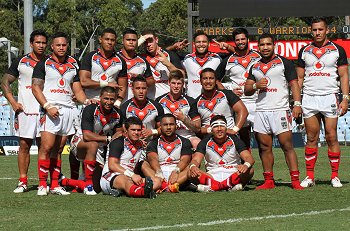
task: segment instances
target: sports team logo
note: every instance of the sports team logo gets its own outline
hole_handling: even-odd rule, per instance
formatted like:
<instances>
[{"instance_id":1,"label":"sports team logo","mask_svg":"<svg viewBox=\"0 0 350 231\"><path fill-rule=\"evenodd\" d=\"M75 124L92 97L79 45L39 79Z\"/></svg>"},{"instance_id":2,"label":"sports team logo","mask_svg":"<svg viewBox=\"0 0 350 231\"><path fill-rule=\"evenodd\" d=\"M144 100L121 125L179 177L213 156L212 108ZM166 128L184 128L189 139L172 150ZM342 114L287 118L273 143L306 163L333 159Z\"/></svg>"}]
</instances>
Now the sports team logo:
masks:
<instances>
[{"instance_id":1,"label":"sports team logo","mask_svg":"<svg viewBox=\"0 0 350 231\"><path fill-rule=\"evenodd\" d=\"M227 140L224 144L220 146L215 142L212 139L208 142L207 147L208 149L214 153L220 156L220 157L224 157L222 156L231 149L234 145L233 141L230 139Z\"/></svg>"},{"instance_id":2,"label":"sports team logo","mask_svg":"<svg viewBox=\"0 0 350 231\"><path fill-rule=\"evenodd\" d=\"M98 65L104 70L102 71L106 71L117 64L123 62L117 56L113 56L113 57L109 59L105 59L105 58L98 54L95 54L93 57L92 61Z\"/></svg>"},{"instance_id":3,"label":"sports team logo","mask_svg":"<svg viewBox=\"0 0 350 231\"><path fill-rule=\"evenodd\" d=\"M61 88L65 88L66 84L66 80L64 78L60 78L56 80L58 81L56 82L58 87Z\"/></svg>"},{"instance_id":4,"label":"sports team logo","mask_svg":"<svg viewBox=\"0 0 350 231\"><path fill-rule=\"evenodd\" d=\"M178 137L177 139L170 143L160 140L159 141L159 146L161 150L165 151L168 155L168 157L169 155L168 160L169 158L170 157L170 159L173 160L170 156L173 152L177 150L181 145L181 141Z\"/></svg>"},{"instance_id":5,"label":"sports team logo","mask_svg":"<svg viewBox=\"0 0 350 231\"><path fill-rule=\"evenodd\" d=\"M315 71L319 71L323 70L325 66L324 62L323 62L319 60L318 60L313 63L313 67Z\"/></svg>"},{"instance_id":6,"label":"sports team logo","mask_svg":"<svg viewBox=\"0 0 350 231\"><path fill-rule=\"evenodd\" d=\"M330 44L323 47L319 48L312 45L311 45L305 49L305 52L309 53L316 57L318 59L319 59L326 54L328 54L332 52L337 50L337 48L332 44Z\"/></svg>"},{"instance_id":7,"label":"sports team logo","mask_svg":"<svg viewBox=\"0 0 350 231\"><path fill-rule=\"evenodd\" d=\"M249 55L244 57L240 57L232 55L229 59L228 62L228 64L230 64L234 66L236 66L238 65L244 68L245 69L247 69L252 63L256 61L259 57L257 54L253 53Z\"/></svg>"},{"instance_id":8,"label":"sports team logo","mask_svg":"<svg viewBox=\"0 0 350 231\"><path fill-rule=\"evenodd\" d=\"M148 116L153 114L156 110L157 111L153 104L147 104L144 108L140 109L133 105L130 105L127 110L127 114L130 115L126 117L128 117L132 116L137 117L142 121L144 121Z\"/></svg>"},{"instance_id":9,"label":"sports team logo","mask_svg":"<svg viewBox=\"0 0 350 231\"><path fill-rule=\"evenodd\" d=\"M217 93L213 98L209 100L201 98L198 102L198 108L205 109L207 109L211 111L212 113L216 107L218 105L223 101L225 97L224 93L221 92L217 92Z\"/></svg>"},{"instance_id":10,"label":"sports team logo","mask_svg":"<svg viewBox=\"0 0 350 231\"><path fill-rule=\"evenodd\" d=\"M282 65L282 61L278 58L276 58L271 61L267 63L265 63L259 62L254 65L253 68L258 71L263 73L265 75L272 69L280 65Z\"/></svg>"}]
</instances>

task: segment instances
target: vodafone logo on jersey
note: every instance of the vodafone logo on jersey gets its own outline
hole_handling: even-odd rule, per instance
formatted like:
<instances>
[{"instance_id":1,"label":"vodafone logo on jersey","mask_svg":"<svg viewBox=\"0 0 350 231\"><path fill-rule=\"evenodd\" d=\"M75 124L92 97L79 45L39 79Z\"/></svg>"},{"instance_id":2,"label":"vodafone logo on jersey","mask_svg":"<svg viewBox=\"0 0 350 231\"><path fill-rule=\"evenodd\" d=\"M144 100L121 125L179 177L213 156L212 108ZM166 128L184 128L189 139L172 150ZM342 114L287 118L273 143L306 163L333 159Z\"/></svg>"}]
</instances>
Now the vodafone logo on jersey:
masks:
<instances>
[{"instance_id":1,"label":"vodafone logo on jersey","mask_svg":"<svg viewBox=\"0 0 350 231\"><path fill-rule=\"evenodd\" d=\"M65 88L66 84L66 80L63 78L59 78L56 83L57 83L57 86L61 88Z\"/></svg>"},{"instance_id":2,"label":"vodafone logo on jersey","mask_svg":"<svg viewBox=\"0 0 350 231\"><path fill-rule=\"evenodd\" d=\"M318 60L313 63L313 67L315 71L320 71L324 69L325 65L322 61Z\"/></svg>"},{"instance_id":3,"label":"vodafone logo on jersey","mask_svg":"<svg viewBox=\"0 0 350 231\"><path fill-rule=\"evenodd\" d=\"M100 81L107 81L108 78L106 74L102 74L100 77Z\"/></svg>"}]
</instances>

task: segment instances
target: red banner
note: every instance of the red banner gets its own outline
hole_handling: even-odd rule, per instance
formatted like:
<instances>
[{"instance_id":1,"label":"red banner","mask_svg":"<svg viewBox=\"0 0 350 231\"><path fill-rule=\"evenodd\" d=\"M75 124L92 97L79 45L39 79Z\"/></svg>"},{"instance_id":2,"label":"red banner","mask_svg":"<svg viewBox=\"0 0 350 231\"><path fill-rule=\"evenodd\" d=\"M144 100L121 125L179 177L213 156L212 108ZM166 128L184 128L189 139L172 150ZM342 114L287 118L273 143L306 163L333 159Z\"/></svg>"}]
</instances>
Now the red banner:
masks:
<instances>
[{"instance_id":1,"label":"red banner","mask_svg":"<svg viewBox=\"0 0 350 231\"><path fill-rule=\"evenodd\" d=\"M298 57L298 53L300 49L301 48L311 42L311 40L280 40L282 41L277 41L276 44L275 49L278 54L292 60L296 60ZM335 43L343 47L345 50L348 58L350 58L350 40L348 39L338 39L336 40L331 40ZM209 51L219 53L227 53L227 51L225 50L221 50L219 47L215 42L211 42L209 49ZM257 50L258 46L258 42L253 41L249 43L250 50L251 49ZM232 41L228 41L229 44L234 46L234 43Z\"/></svg>"}]
</instances>

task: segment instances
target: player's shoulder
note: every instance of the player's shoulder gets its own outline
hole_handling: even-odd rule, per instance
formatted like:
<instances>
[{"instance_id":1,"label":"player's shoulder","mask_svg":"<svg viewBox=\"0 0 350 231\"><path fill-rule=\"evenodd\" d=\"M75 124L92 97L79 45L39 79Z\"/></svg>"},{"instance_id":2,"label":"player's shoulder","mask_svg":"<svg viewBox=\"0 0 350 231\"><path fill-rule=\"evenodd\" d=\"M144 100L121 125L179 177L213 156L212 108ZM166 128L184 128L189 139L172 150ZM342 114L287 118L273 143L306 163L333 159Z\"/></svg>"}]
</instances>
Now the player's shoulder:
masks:
<instances>
[{"instance_id":1,"label":"player's shoulder","mask_svg":"<svg viewBox=\"0 0 350 231\"><path fill-rule=\"evenodd\" d=\"M96 108L100 105L96 104L90 104L86 106L83 110L84 111L92 111L92 112L96 110Z\"/></svg>"},{"instance_id":2,"label":"player's shoulder","mask_svg":"<svg viewBox=\"0 0 350 231\"><path fill-rule=\"evenodd\" d=\"M178 139L180 139L180 140L183 144L184 145L186 146L191 145L192 147L192 145L189 139L186 138L180 135L177 135Z\"/></svg>"},{"instance_id":3,"label":"player's shoulder","mask_svg":"<svg viewBox=\"0 0 350 231\"><path fill-rule=\"evenodd\" d=\"M168 94L169 93L164 93L166 94L161 95L154 100L157 102L159 102L164 99L167 98Z\"/></svg>"}]
</instances>

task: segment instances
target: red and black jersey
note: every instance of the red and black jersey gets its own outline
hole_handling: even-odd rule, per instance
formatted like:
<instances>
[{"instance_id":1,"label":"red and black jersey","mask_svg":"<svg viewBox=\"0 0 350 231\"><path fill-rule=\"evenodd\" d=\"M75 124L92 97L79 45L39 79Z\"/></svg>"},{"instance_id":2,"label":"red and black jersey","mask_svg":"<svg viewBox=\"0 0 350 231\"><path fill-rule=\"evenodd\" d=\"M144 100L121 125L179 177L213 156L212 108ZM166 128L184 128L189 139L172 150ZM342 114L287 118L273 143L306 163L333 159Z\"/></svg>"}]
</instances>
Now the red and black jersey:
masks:
<instances>
[{"instance_id":1,"label":"red and black jersey","mask_svg":"<svg viewBox=\"0 0 350 231\"><path fill-rule=\"evenodd\" d=\"M285 110L289 110L289 99L288 84L292 81L297 80L297 75L293 62L279 55L275 55L270 61L266 63L261 60L256 63L251 67L248 78L256 82L265 77L268 81L267 88L258 90L258 98L256 102L256 111L264 111Z\"/></svg>"},{"instance_id":2,"label":"red and black jersey","mask_svg":"<svg viewBox=\"0 0 350 231\"><path fill-rule=\"evenodd\" d=\"M233 105L240 101L240 98L231 91L227 90L217 90L211 98L206 98L203 94L198 97L197 98L192 106L194 107L194 114L200 117L202 126L209 126L211 118L217 115L222 115L226 117L227 123L228 128L232 128L235 124L234 117ZM194 120L195 120L195 117L190 117Z\"/></svg>"},{"instance_id":3,"label":"red and black jersey","mask_svg":"<svg viewBox=\"0 0 350 231\"><path fill-rule=\"evenodd\" d=\"M113 107L111 111L107 114L103 114L100 104L91 104L83 109L81 123L81 127L83 132L92 132L101 135L107 135L111 136L115 133L116 129L122 127L123 121L119 111L116 107Z\"/></svg>"},{"instance_id":4,"label":"red and black jersey","mask_svg":"<svg viewBox=\"0 0 350 231\"><path fill-rule=\"evenodd\" d=\"M148 129L155 129L156 127L156 123L161 121L160 120L163 115L164 115L164 111L162 107L159 103L154 101L155 100L147 99L147 104L143 107L141 107L135 102L134 98L132 98L121 105L121 109L120 109L122 116L126 119L130 117L138 117L142 122L144 127Z\"/></svg>"},{"instance_id":5,"label":"red and black jersey","mask_svg":"<svg viewBox=\"0 0 350 231\"><path fill-rule=\"evenodd\" d=\"M151 152L153 152L157 153L160 165L175 164L179 162L182 155L192 155L192 146L190 141L182 136L176 135L176 137L173 141L169 142L162 136L156 138L150 141L150 142L147 147L146 152L147 154Z\"/></svg>"},{"instance_id":6,"label":"red and black jersey","mask_svg":"<svg viewBox=\"0 0 350 231\"><path fill-rule=\"evenodd\" d=\"M298 57L298 67L305 68L305 74L303 84L303 93L310 95L321 95L337 93L339 92L339 88L337 83L338 73L338 67L348 65L347 58L344 48L332 42L328 41L326 44L321 47L317 47L314 43L312 43L300 49Z\"/></svg>"},{"instance_id":7,"label":"red and black jersey","mask_svg":"<svg viewBox=\"0 0 350 231\"><path fill-rule=\"evenodd\" d=\"M196 152L202 153L205 157L206 169L208 171L220 167L232 167L241 164L240 153L247 149L244 143L237 136L233 135L227 135L227 138L225 142L221 144L217 143L213 137L214 136L207 136L199 143L197 147Z\"/></svg>"}]
</instances>

